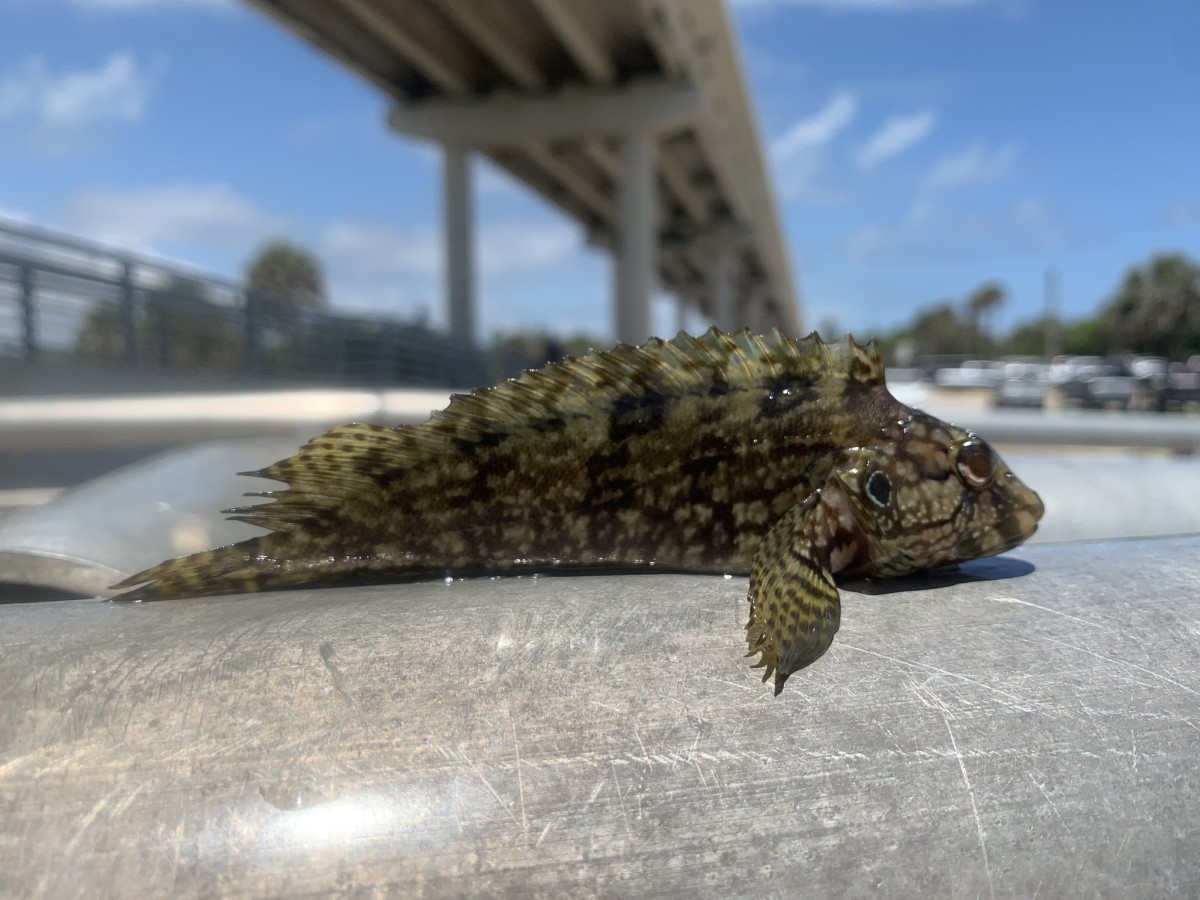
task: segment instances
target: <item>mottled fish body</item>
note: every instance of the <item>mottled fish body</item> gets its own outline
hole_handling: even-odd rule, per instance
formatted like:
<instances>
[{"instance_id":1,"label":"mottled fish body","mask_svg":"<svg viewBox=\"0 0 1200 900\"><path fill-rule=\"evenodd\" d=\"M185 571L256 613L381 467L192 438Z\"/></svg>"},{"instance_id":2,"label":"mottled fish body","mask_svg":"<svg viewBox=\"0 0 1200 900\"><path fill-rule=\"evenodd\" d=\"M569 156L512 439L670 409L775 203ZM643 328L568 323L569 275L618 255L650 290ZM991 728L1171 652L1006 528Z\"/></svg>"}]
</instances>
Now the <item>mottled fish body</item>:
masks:
<instances>
[{"instance_id":1,"label":"mottled fish body","mask_svg":"<svg viewBox=\"0 0 1200 900\"><path fill-rule=\"evenodd\" d=\"M886 389L878 349L847 340L827 345L815 335L796 342L783 334L715 331L588 354L452 400L448 408L417 427L342 426L310 441L294 456L252 474L288 484L286 489L258 494L274 502L231 510L234 517L271 530L261 537L159 564L117 586L135 588L118 599L145 600L244 592L351 579L578 569L666 568L751 575L748 643L780 690L787 676L823 654L838 626L839 604L833 574L889 577L1007 550L1033 534L1043 506L981 439L898 403Z\"/></svg>"}]
</instances>

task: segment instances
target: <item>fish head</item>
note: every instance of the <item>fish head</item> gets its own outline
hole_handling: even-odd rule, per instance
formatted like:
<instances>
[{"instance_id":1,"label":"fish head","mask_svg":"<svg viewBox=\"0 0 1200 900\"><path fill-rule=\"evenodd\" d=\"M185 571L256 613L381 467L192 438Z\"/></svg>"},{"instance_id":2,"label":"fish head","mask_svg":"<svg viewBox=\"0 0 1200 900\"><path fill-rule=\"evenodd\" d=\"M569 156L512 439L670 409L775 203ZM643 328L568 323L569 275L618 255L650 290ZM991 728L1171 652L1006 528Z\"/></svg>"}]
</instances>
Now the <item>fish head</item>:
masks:
<instances>
[{"instance_id":1,"label":"fish head","mask_svg":"<svg viewBox=\"0 0 1200 900\"><path fill-rule=\"evenodd\" d=\"M1022 543L1034 533L1045 509L1039 496L1018 479L988 443L972 433L916 411L887 432L885 440L872 447L858 448L836 476L866 545L865 561L856 569L863 574L892 578L924 569L1002 553Z\"/></svg>"}]
</instances>

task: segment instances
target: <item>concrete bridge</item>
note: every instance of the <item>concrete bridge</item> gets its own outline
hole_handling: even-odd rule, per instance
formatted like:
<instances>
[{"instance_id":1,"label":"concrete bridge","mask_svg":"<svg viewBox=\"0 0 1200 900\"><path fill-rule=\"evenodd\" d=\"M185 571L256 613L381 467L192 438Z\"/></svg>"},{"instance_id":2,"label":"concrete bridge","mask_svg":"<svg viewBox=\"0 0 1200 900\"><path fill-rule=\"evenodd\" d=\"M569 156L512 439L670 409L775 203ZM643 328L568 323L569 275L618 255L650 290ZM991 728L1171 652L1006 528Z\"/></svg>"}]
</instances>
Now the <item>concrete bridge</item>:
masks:
<instances>
[{"instance_id":1,"label":"concrete bridge","mask_svg":"<svg viewBox=\"0 0 1200 900\"><path fill-rule=\"evenodd\" d=\"M743 77L736 38L723 0L432 0L379 3L372 0L250 0L254 5L382 90L394 102L387 121L398 133L437 142L443 151L447 319L455 337L474 338L476 315L470 158L480 153L579 222L592 243L612 249L616 338L641 344L650 334L650 299L657 284L722 328L781 326L794 335L802 330L803 318L777 216L754 111Z\"/></svg>"}]
</instances>

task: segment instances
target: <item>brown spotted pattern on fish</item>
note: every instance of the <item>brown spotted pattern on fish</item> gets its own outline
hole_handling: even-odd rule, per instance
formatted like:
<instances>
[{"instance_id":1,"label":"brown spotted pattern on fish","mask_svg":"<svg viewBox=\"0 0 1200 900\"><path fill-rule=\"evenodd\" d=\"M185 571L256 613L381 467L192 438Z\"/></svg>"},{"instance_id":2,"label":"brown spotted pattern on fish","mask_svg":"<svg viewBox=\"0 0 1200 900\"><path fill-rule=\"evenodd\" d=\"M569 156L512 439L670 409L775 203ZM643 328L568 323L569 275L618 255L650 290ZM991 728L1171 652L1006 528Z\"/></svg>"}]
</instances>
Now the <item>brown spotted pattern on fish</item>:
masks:
<instances>
[{"instance_id":1,"label":"brown spotted pattern on fish","mask_svg":"<svg viewBox=\"0 0 1200 900\"><path fill-rule=\"evenodd\" d=\"M274 502L230 510L234 517L271 530L264 536L159 564L122 582L125 601L244 592L348 580L534 571L655 568L750 575L748 644L779 691L790 674L821 656L837 631L840 606L834 574L888 577L1005 551L1034 533L1043 505L980 438L900 404L887 390L876 345L789 338L777 329L765 335L712 331L697 339L686 335L588 354L452 400L423 425L393 428L359 425L340 426L306 444L296 455L252 474L287 484L285 489L257 494Z\"/></svg>"}]
</instances>

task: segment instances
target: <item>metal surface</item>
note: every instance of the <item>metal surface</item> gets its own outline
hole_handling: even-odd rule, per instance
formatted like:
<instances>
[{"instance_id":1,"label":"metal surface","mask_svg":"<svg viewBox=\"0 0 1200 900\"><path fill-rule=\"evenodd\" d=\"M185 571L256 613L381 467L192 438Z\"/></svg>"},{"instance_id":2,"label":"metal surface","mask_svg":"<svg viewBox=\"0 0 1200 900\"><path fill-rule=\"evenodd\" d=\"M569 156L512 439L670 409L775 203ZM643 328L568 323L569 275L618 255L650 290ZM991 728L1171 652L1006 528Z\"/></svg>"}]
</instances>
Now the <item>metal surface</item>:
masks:
<instances>
[{"instance_id":1,"label":"metal surface","mask_svg":"<svg viewBox=\"0 0 1200 900\"><path fill-rule=\"evenodd\" d=\"M262 534L262 529L225 519L219 510L243 503L243 492L271 488L271 482L236 476L237 472L260 468L295 452L296 439L215 442L159 455L87 483L43 505L14 513L0 522L0 583L36 585L85 596L106 595L111 584L164 558L205 549Z\"/></svg>"},{"instance_id":2,"label":"metal surface","mask_svg":"<svg viewBox=\"0 0 1200 900\"><path fill-rule=\"evenodd\" d=\"M682 576L562 577L410 584L126 606L85 600L0 605L0 894L5 896L490 895L580 895L1012 897L1182 897L1200 894L1200 605L1200 539L1034 547L945 576L845 594L843 627L828 654L774 699L742 659L746 580Z\"/></svg>"}]
</instances>

